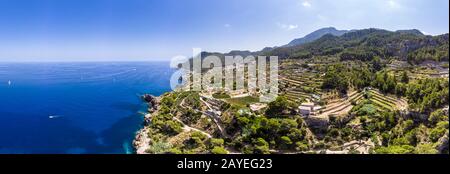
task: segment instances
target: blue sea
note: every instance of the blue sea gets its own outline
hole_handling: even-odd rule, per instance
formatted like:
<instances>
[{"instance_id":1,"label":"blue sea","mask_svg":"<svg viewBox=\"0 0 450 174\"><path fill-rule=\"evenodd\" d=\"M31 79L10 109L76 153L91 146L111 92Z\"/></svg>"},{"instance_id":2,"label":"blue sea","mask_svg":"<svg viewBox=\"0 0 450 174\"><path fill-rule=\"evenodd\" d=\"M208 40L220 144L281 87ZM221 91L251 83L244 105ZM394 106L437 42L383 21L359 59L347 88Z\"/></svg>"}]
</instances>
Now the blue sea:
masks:
<instances>
[{"instance_id":1,"label":"blue sea","mask_svg":"<svg viewBox=\"0 0 450 174\"><path fill-rule=\"evenodd\" d=\"M157 95L170 91L170 77L174 70L169 68L169 62L102 62L100 63L0 63L0 154L98 154L116 154L133 153L132 141L137 130L142 126L143 114L148 107L141 101L140 96L145 93Z\"/></svg>"}]
</instances>

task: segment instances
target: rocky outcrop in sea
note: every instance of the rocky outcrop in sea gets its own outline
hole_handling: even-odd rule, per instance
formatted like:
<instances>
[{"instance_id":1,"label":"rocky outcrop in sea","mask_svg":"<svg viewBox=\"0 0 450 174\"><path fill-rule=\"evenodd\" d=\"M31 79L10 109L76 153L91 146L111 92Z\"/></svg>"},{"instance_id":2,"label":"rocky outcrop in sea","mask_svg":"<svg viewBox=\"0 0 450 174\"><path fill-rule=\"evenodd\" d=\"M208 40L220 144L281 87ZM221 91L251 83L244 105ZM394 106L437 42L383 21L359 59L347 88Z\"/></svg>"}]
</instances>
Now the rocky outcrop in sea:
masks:
<instances>
[{"instance_id":1,"label":"rocky outcrop in sea","mask_svg":"<svg viewBox=\"0 0 450 174\"><path fill-rule=\"evenodd\" d=\"M142 97L143 100L147 103L148 103L148 106L149 112L153 112L153 111L157 110L157 107L159 103L159 101L158 97L153 96L149 94L144 94Z\"/></svg>"}]
</instances>

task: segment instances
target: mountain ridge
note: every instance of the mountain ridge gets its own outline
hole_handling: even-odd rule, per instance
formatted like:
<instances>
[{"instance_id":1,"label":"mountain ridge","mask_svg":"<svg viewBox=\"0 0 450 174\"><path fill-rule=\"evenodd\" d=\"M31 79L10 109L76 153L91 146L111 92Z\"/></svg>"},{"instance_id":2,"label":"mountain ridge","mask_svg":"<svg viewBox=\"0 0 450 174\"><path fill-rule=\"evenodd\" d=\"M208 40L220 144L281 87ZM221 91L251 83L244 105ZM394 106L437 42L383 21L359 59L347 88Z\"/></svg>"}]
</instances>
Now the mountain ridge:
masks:
<instances>
[{"instance_id":1,"label":"mountain ridge","mask_svg":"<svg viewBox=\"0 0 450 174\"><path fill-rule=\"evenodd\" d=\"M325 27L327 28L322 28L308 34L301 38L298 38L293 40L287 44L282 47L298 46L303 44L312 42L327 34L330 34L336 36L340 36L351 31L347 30L337 30L336 28L332 27Z\"/></svg>"},{"instance_id":2,"label":"mountain ridge","mask_svg":"<svg viewBox=\"0 0 450 174\"><path fill-rule=\"evenodd\" d=\"M356 59L367 61L371 60L375 57L388 58L393 57L402 60L407 60L411 62L419 63L424 60L448 60L448 33L435 36L425 35L417 29L412 29L392 31L383 29L373 28L354 30L338 30L333 27L327 27L315 31L301 38L292 40L290 43L279 47L266 47L259 51L244 51L234 50L227 53L209 52L202 52L202 57L213 55L221 57L222 59L226 56L241 56L245 57L251 55L256 56L260 55L269 56L277 56L282 59L312 58L314 56L339 56L341 60Z\"/></svg>"}]
</instances>

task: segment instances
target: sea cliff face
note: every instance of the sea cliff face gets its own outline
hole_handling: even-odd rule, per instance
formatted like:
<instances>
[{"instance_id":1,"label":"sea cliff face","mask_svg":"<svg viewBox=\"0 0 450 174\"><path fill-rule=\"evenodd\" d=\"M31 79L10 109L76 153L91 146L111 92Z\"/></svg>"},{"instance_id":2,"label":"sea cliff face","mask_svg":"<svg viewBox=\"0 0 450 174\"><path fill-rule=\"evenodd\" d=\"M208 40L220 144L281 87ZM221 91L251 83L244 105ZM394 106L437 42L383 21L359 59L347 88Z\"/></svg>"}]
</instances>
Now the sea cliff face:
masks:
<instances>
[{"instance_id":1,"label":"sea cliff face","mask_svg":"<svg viewBox=\"0 0 450 174\"><path fill-rule=\"evenodd\" d=\"M146 150L149 149L150 145L150 139L148 135L150 130L151 129L147 126L151 123L151 119L153 115L158 114L158 106L160 99L161 98L157 97L147 94L146 94L142 96L143 101L147 103L148 105L148 112L149 113L144 116L143 128L141 129L137 132L133 142L133 146L135 150L136 154L147 154Z\"/></svg>"},{"instance_id":2,"label":"sea cliff face","mask_svg":"<svg viewBox=\"0 0 450 174\"><path fill-rule=\"evenodd\" d=\"M140 129L136 134L135 138L133 142L133 146L135 150L136 154L146 154L145 150L149 148L149 146L150 140L147 135L148 135L148 131L149 132L147 127L143 127L145 128Z\"/></svg>"},{"instance_id":3,"label":"sea cliff face","mask_svg":"<svg viewBox=\"0 0 450 174\"><path fill-rule=\"evenodd\" d=\"M144 94L142 97L143 100L148 104L149 112L152 112L157 109L157 108L159 101L158 97L153 96L148 94Z\"/></svg>"}]
</instances>

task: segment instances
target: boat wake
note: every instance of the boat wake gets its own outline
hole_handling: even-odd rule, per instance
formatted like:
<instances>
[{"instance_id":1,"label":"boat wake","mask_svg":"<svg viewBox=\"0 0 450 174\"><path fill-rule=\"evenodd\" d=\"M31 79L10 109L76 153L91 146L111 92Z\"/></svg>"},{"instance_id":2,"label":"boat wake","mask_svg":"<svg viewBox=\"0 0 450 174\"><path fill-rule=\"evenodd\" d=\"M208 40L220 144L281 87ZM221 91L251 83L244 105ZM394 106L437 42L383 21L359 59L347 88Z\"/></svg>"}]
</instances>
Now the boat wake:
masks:
<instances>
[{"instance_id":1,"label":"boat wake","mask_svg":"<svg viewBox=\"0 0 450 174\"><path fill-rule=\"evenodd\" d=\"M50 119L54 119L62 117L61 115L51 115L47 117Z\"/></svg>"}]
</instances>

